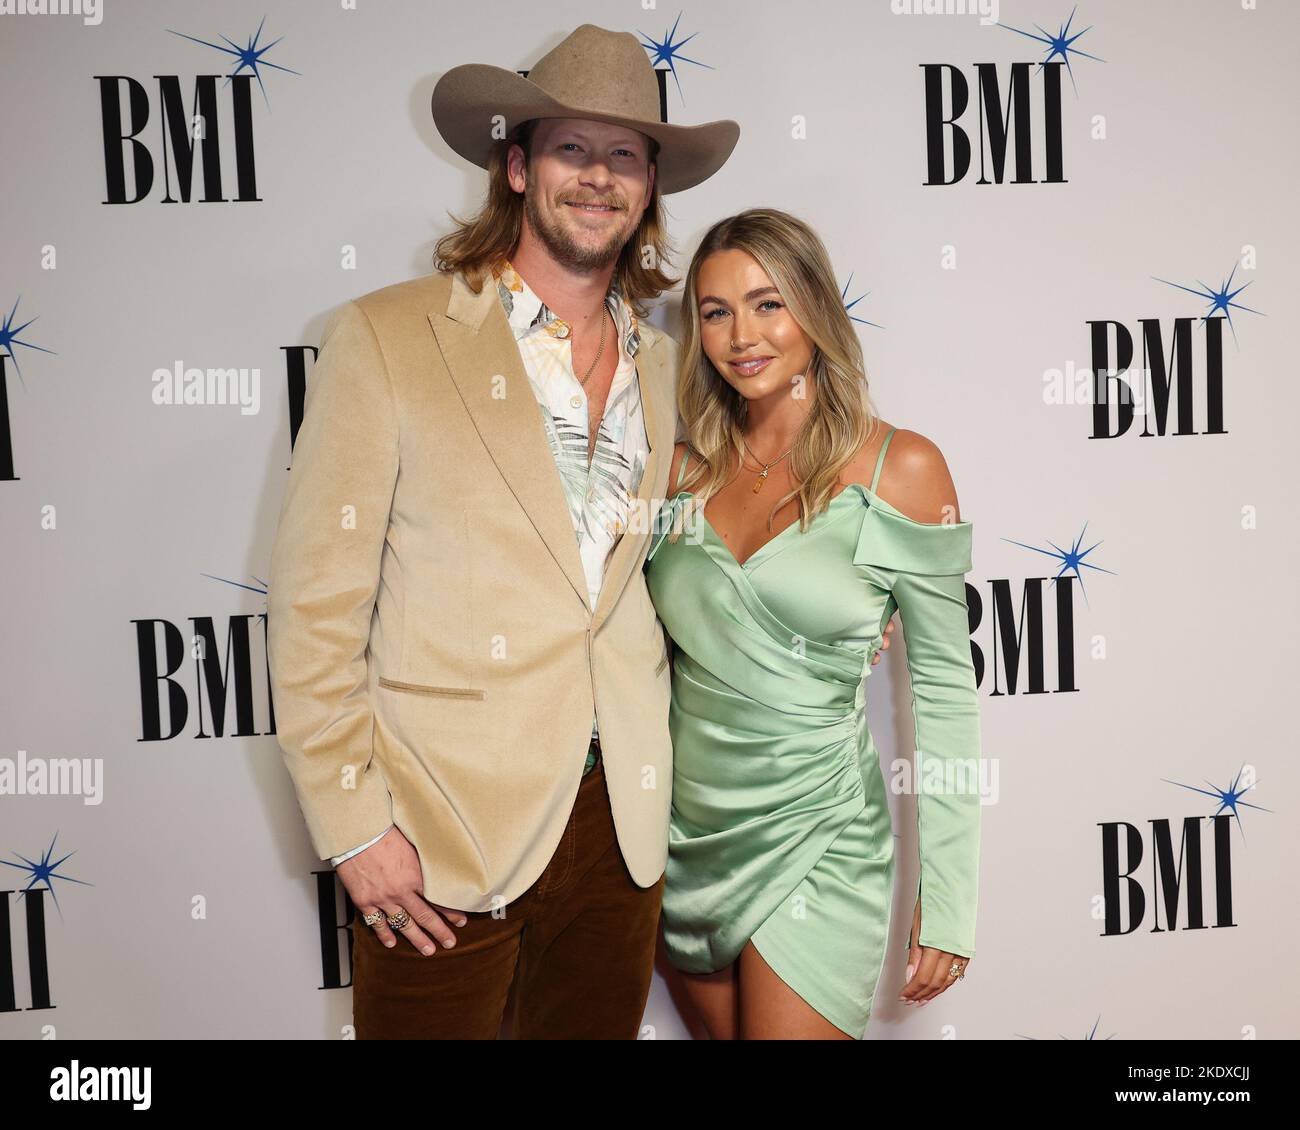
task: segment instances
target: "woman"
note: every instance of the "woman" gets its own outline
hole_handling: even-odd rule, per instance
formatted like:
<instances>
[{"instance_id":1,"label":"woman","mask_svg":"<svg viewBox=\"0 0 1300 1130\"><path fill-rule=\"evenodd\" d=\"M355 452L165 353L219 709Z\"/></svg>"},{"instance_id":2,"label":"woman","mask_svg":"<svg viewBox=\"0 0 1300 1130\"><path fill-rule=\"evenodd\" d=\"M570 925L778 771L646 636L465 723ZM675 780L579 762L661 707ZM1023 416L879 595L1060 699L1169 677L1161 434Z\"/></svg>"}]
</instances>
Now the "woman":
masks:
<instances>
[{"instance_id":1,"label":"woman","mask_svg":"<svg viewBox=\"0 0 1300 1130\"><path fill-rule=\"evenodd\" d=\"M822 242L803 222L783 212L757 208L720 222L705 235L685 280L679 405L689 438L673 454L669 493L645 563L650 594L674 645L670 724L674 745L674 784L663 922L668 954L712 1038L862 1038L867 1024L890 928L894 866L890 817L878 756L864 717L865 681L893 611L901 611L916 720L921 874L902 1000L925 1002L957 983L973 953L979 833L979 720L963 576L970 568L972 524L958 520L956 493L941 452L928 440L873 417L859 347ZM933 785L935 765L970 771L956 789Z\"/></svg>"}]
</instances>

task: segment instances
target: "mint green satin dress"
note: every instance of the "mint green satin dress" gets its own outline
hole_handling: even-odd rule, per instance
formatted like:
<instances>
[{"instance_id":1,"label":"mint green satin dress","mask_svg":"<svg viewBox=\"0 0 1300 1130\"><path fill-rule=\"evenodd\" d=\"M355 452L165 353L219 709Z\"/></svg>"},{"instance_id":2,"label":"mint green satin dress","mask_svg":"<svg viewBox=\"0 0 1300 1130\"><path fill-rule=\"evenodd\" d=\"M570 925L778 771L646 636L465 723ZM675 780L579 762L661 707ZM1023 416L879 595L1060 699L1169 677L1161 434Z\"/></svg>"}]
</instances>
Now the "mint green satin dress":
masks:
<instances>
[{"instance_id":1,"label":"mint green satin dress","mask_svg":"<svg viewBox=\"0 0 1300 1130\"><path fill-rule=\"evenodd\" d=\"M894 847L886 787L864 709L870 665L893 611L901 611L921 771L902 791L916 791L920 849L921 945L973 957L977 892L980 810L977 780L981 735L963 575L971 569L971 523L930 525L909 519L874 493L892 430L881 447L870 489L851 483L801 532L795 522L740 564L685 491L666 502L657 518L645 566L652 602L674 645L670 715L674 770L663 924L668 957L676 968L693 973L713 972L734 962L750 939L769 966L823 1017L856 1039L864 1035L887 948L891 923ZM903 902L910 928L915 893ZM897 945L910 946L910 932L904 928Z\"/></svg>"}]
</instances>

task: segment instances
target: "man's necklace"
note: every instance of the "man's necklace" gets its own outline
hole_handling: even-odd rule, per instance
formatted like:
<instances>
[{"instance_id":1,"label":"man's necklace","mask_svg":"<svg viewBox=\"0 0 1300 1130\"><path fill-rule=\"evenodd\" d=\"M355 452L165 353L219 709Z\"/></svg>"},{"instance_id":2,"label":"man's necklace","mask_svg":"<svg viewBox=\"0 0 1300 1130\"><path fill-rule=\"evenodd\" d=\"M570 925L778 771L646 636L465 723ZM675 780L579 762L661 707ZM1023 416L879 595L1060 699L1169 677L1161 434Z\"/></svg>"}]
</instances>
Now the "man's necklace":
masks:
<instances>
[{"instance_id":1,"label":"man's necklace","mask_svg":"<svg viewBox=\"0 0 1300 1130\"><path fill-rule=\"evenodd\" d=\"M606 334L606 323L607 319L603 316L608 308L602 302L602 311L600 344L595 358L588 369L586 374L580 379L580 385L585 388L586 380L590 377L596 366L603 352Z\"/></svg>"}]
</instances>

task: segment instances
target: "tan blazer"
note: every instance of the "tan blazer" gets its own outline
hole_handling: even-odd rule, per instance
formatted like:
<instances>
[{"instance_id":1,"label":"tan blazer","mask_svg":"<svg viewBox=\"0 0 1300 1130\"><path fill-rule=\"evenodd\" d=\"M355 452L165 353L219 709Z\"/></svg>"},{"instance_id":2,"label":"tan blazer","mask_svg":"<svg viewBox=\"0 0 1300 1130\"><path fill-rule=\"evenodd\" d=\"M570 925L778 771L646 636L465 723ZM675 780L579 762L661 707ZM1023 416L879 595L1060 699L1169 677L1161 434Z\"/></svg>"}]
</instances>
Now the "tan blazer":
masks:
<instances>
[{"instance_id":1,"label":"tan blazer","mask_svg":"<svg viewBox=\"0 0 1300 1130\"><path fill-rule=\"evenodd\" d=\"M596 710L618 842L633 879L644 888L656 882L665 868L671 783L668 652L642 573L651 519L664 498L676 429L676 341L642 320L637 366L650 450L632 522L611 553L597 610L591 613L578 545L558 472L516 342L491 281L475 296L461 277L435 274L368 293L332 313L309 382L269 570L269 661L278 736L316 852L322 858L343 854L395 823L419 852L427 900L469 912L514 900L536 881L561 839L580 781Z\"/></svg>"}]
</instances>

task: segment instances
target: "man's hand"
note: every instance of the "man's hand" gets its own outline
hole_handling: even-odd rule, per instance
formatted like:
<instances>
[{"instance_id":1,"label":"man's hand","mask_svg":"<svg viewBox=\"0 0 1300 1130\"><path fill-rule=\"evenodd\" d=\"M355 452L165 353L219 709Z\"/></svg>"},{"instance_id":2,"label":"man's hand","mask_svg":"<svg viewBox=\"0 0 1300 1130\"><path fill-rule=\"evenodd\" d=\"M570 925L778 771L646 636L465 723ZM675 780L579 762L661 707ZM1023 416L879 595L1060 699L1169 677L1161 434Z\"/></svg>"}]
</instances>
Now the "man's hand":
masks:
<instances>
[{"instance_id":1,"label":"man's hand","mask_svg":"<svg viewBox=\"0 0 1300 1130\"><path fill-rule=\"evenodd\" d=\"M374 844L339 864L336 870L358 912L372 915L377 909L390 917L405 909L411 920L400 932L416 948L426 955L434 954L436 947L426 933L431 934L446 948L455 946L455 936L443 916L447 916L458 926L466 926L467 919L461 911L433 905L422 897L423 881L418 852L395 825ZM390 948L396 944L396 937L385 920L372 927L383 944Z\"/></svg>"},{"instance_id":2,"label":"man's hand","mask_svg":"<svg viewBox=\"0 0 1300 1130\"><path fill-rule=\"evenodd\" d=\"M879 663L883 652L889 648L890 644L890 633L894 630L895 624L892 616L884 630L882 641L879 649L873 657L871 661L871 665L875 665Z\"/></svg>"}]
</instances>

